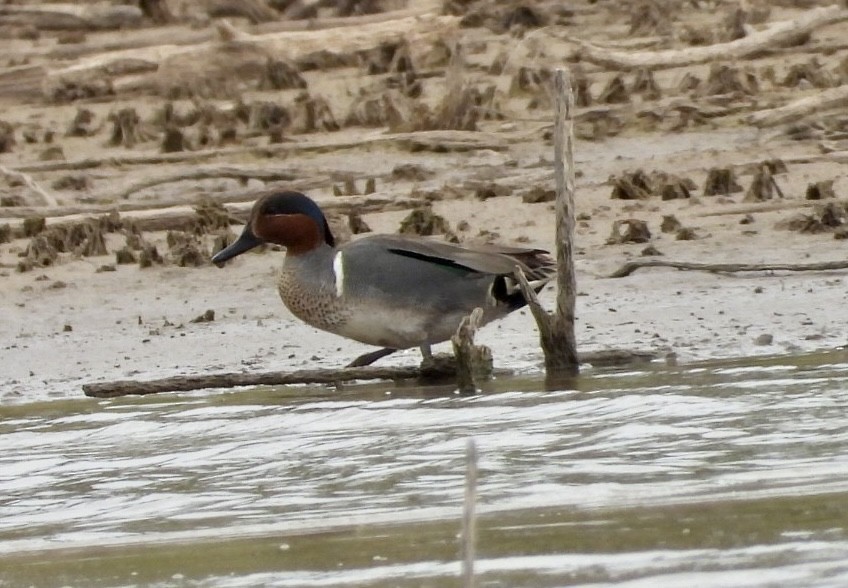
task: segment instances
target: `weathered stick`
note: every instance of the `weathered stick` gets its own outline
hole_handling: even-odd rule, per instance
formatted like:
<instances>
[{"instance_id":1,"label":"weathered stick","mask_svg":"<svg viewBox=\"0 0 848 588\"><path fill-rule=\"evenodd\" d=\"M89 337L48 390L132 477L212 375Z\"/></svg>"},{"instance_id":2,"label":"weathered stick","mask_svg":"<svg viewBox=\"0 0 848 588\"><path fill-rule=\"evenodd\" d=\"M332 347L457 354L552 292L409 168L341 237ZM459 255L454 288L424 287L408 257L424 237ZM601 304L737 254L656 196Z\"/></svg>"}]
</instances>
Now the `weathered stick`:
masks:
<instances>
[{"instance_id":1,"label":"weathered stick","mask_svg":"<svg viewBox=\"0 0 848 588\"><path fill-rule=\"evenodd\" d=\"M701 47L694 47L676 50L629 52L611 50L585 42L580 42L582 59L613 69L635 69L639 68L656 69L677 67L707 62L715 60L728 60L744 58L779 46L796 43L817 28L848 19L848 10L836 5L808 10L794 20L775 23L768 28L730 42Z\"/></svg>"},{"instance_id":2,"label":"weathered stick","mask_svg":"<svg viewBox=\"0 0 848 588\"><path fill-rule=\"evenodd\" d=\"M557 69L554 77L556 100L555 104L554 157L554 171L557 195L555 208L556 216L557 295L555 312L551 316L540 305L522 270L516 266L515 273L523 294L538 325L541 345L545 358L546 373L550 377L575 376L579 371L579 360L577 355L574 328L576 288L573 260L574 206L573 125L574 98L566 70Z\"/></svg>"},{"instance_id":3,"label":"weathered stick","mask_svg":"<svg viewBox=\"0 0 848 588\"><path fill-rule=\"evenodd\" d=\"M480 353L486 353L474 345L474 337L480 325L484 311L479 307L474 309L470 315L463 318L456 332L451 338L456 364L456 375L458 391L462 394L473 394L477 392L477 388L475 376L478 366L481 360ZM491 352L488 357L491 358Z\"/></svg>"},{"instance_id":4,"label":"weathered stick","mask_svg":"<svg viewBox=\"0 0 848 588\"><path fill-rule=\"evenodd\" d=\"M740 272L775 271L819 271L848 269L848 261L837 261L800 264L763 264L719 263L695 263L650 259L640 259L627 262L609 276L611 278L618 278L628 276L640 268L651 267L669 267L684 270L689 270L730 273Z\"/></svg>"},{"instance_id":5,"label":"weathered stick","mask_svg":"<svg viewBox=\"0 0 848 588\"><path fill-rule=\"evenodd\" d=\"M469 438L466 445L466 468L461 536L461 551L463 588L474 588L476 585L474 567L474 563L476 555L476 510L477 490L478 456L476 444L473 438Z\"/></svg>"},{"instance_id":6,"label":"weathered stick","mask_svg":"<svg viewBox=\"0 0 848 588\"><path fill-rule=\"evenodd\" d=\"M53 207L57 206L58 203L55 197L44 189L29 175L20 171L12 170L4 166L0 165L0 174L4 175L4 176L18 179L24 182L27 187L41 196L45 205Z\"/></svg>"},{"instance_id":7,"label":"weathered stick","mask_svg":"<svg viewBox=\"0 0 848 588\"><path fill-rule=\"evenodd\" d=\"M813 95L799 99L783 106L753 113L749 117L750 122L760 127L766 127L791 122L810 114L820 114L825 110L842 107L848 104L848 83L841 86L817 92Z\"/></svg>"}]
</instances>

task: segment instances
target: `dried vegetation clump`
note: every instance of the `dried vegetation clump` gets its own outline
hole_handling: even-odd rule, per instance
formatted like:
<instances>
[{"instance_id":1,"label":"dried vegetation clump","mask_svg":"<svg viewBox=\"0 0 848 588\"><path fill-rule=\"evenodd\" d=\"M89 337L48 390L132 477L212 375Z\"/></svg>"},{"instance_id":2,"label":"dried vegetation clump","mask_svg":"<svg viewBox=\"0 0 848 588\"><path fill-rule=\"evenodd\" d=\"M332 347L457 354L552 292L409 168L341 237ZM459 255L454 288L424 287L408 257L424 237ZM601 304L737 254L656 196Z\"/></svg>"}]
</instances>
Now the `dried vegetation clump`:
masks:
<instances>
[{"instance_id":1,"label":"dried vegetation clump","mask_svg":"<svg viewBox=\"0 0 848 588\"><path fill-rule=\"evenodd\" d=\"M740 192L744 189L738 184L734 170L731 168L709 168L703 190L703 196L729 195L736 192Z\"/></svg>"},{"instance_id":2,"label":"dried vegetation clump","mask_svg":"<svg viewBox=\"0 0 848 588\"><path fill-rule=\"evenodd\" d=\"M425 236L440 235L444 235L449 241L458 242L458 239L451 229L449 222L443 216L436 214L430 206L413 209L401 222L398 233L403 234Z\"/></svg>"},{"instance_id":3,"label":"dried vegetation clump","mask_svg":"<svg viewBox=\"0 0 848 588\"><path fill-rule=\"evenodd\" d=\"M618 220L613 222L611 233L606 242L610 245L632 243L647 243L651 238L651 234L646 222L642 220L633 218Z\"/></svg>"},{"instance_id":4,"label":"dried vegetation clump","mask_svg":"<svg viewBox=\"0 0 848 588\"><path fill-rule=\"evenodd\" d=\"M833 186L835 180L832 179L812 183L808 185L805 194L805 200L815 200L830 199L837 198Z\"/></svg>"},{"instance_id":5,"label":"dried vegetation clump","mask_svg":"<svg viewBox=\"0 0 848 588\"><path fill-rule=\"evenodd\" d=\"M29 271L34 268L55 265L63 252L76 257L89 257L106 255L108 253L105 240L105 233L118 231L121 227L120 217L116 213L76 223L63 224L48 227L44 218L31 218L24 225L24 234L31 237L27 247L21 255L22 259L18 262L17 269L21 272Z\"/></svg>"},{"instance_id":6,"label":"dried vegetation clump","mask_svg":"<svg viewBox=\"0 0 848 588\"><path fill-rule=\"evenodd\" d=\"M142 268L156 264L173 263L182 267L202 265L208 263L210 256L208 244L211 240L213 250L221 249L235 238L228 226L235 221L221 203L205 200L196 204L194 216L189 218L180 228L168 232L166 240L170 257L166 259L159 254L157 247L146 239L136 223L131 220L123 220L115 210L109 214L79 222L50 225L44 217L32 217L25 219L22 228L22 236L29 237L29 241L17 265L18 271L23 272L60 263L66 258L91 257L108 255L106 235L110 233L124 234L124 245L113 250L117 264L139 263ZM6 224L6 231L0 231L0 235L8 232L8 240L15 236L13 232Z\"/></svg>"},{"instance_id":7,"label":"dried vegetation clump","mask_svg":"<svg viewBox=\"0 0 848 588\"><path fill-rule=\"evenodd\" d=\"M11 152L16 143L14 129L13 125L6 121L0 120L0 153L4 153Z\"/></svg>"},{"instance_id":8,"label":"dried vegetation clump","mask_svg":"<svg viewBox=\"0 0 848 588\"><path fill-rule=\"evenodd\" d=\"M778 223L778 228L814 234L826 232L834 232L835 238L841 239L846 237L845 229L848 222L848 202L842 201L840 202L829 202L825 204L815 206L812 213L803 213L795 215L789 219Z\"/></svg>"},{"instance_id":9,"label":"dried vegetation clump","mask_svg":"<svg viewBox=\"0 0 848 588\"><path fill-rule=\"evenodd\" d=\"M657 197L667 200L682 198L689 198L696 187L695 183L689 178L682 178L676 175L654 170L648 174L641 170L631 171L609 179L613 186L611 198L625 200L640 200Z\"/></svg>"},{"instance_id":10,"label":"dried vegetation clump","mask_svg":"<svg viewBox=\"0 0 848 588\"><path fill-rule=\"evenodd\" d=\"M180 267L196 267L209 264L211 256L204 246L198 235L184 231L168 231L166 240L169 251L170 261Z\"/></svg>"},{"instance_id":11,"label":"dried vegetation clump","mask_svg":"<svg viewBox=\"0 0 848 588\"><path fill-rule=\"evenodd\" d=\"M461 16L460 26L467 28L485 27L495 34L522 34L526 31L562 22L572 14L568 8L553 2L514 1L480 0L446 0L443 10L447 14Z\"/></svg>"}]
</instances>

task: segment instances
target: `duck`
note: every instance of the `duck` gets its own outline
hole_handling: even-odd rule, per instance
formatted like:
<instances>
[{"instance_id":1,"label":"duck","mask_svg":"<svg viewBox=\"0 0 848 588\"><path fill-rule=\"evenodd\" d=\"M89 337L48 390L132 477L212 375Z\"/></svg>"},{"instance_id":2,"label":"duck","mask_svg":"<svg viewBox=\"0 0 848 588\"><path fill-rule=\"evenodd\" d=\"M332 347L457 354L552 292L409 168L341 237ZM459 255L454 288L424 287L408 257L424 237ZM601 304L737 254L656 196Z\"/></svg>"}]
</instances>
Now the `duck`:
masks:
<instances>
[{"instance_id":1,"label":"duck","mask_svg":"<svg viewBox=\"0 0 848 588\"><path fill-rule=\"evenodd\" d=\"M366 366L396 351L418 347L425 359L432 359L431 346L449 339L455 332L462 318L478 307L483 310L481 325L502 318L527 304L514 275L516 265L523 270L532 288L539 293L556 274L555 262L546 250L489 244L482 245L454 244L421 237L395 234L370 234L338 246L326 217L317 202L297 191L270 191L253 204L247 222L237 239L214 255L211 260L218 268L239 255L265 244L282 245L286 251L277 288L283 303L295 317L315 328L380 349L356 357L347 367Z\"/></svg>"}]
</instances>

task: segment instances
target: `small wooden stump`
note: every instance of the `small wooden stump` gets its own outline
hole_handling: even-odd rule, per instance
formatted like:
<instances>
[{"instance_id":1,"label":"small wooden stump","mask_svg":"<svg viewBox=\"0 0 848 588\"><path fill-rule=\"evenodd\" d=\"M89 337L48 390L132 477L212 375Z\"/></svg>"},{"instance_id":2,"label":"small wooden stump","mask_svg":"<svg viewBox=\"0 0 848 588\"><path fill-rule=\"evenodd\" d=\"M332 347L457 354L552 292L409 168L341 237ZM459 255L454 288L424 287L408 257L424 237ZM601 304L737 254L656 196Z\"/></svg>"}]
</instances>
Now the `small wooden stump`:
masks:
<instances>
[{"instance_id":1,"label":"small wooden stump","mask_svg":"<svg viewBox=\"0 0 848 588\"><path fill-rule=\"evenodd\" d=\"M478 391L477 380L490 377L492 372L492 352L487 346L478 346L474 344L474 337L480 325L484 311L479 307L474 309L470 315L463 318L455 334L451 339L456 360L456 381L460 394L474 394Z\"/></svg>"}]
</instances>

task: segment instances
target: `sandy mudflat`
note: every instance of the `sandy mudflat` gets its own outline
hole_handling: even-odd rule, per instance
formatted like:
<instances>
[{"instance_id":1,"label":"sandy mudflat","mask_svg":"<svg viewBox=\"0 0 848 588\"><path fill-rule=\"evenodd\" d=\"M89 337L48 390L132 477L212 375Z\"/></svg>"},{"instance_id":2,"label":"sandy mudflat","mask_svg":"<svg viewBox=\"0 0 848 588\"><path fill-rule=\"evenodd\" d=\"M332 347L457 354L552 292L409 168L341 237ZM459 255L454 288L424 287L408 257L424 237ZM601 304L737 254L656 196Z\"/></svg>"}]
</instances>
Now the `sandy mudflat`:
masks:
<instances>
[{"instance_id":1,"label":"sandy mudflat","mask_svg":"<svg viewBox=\"0 0 848 588\"><path fill-rule=\"evenodd\" d=\"M808 184L832 179L837 201L848 193L843 161L821 149L841 140L828 125L838 113L815 113L819 130L801 140L790 138L787 125L759 129L747 122L751 113L823 91L808 81L784 82L792 66L816 60L837 85L848 81L840 66L848 53L838 42L848 37L848 22L817 30L805 46L727 65L757 77L757 90L732 89L718 96L679 88L686 73L706 80L710 64L659 70L655 75L662 96L647 98L634 92L626 102L578 107L576 268L579 291L577 337L581 350L620 348L674 353L680 361L833 348L845 344L846 292L845 271L718 274L661 268L643 269L625 278L611 279L608 274L652 245L668 260L726 263L804 263L845 259L846 241L835 239L833 230L809 233L780 228L778 223L815 210L804 197ZM76 397L85 382L225 371L258 371L340 366L368 348L297 323L278 300L274 278L285 253L274 251L242 256L222 270L207 264L198 267L117 265L114 271L96 271L112 263L127 238L120 230L106 235L107 255L84 257L64 252L49 266L17 271L30 239L0 244L0 402ZM470 84L497 87L502 118L476 124L489 145L465 150L411 150L389 140L369 142L369 138L390 136L384 129L342 125L342 130L286 134L294 149L281 158L242 152L202 162L202 166L294 167L313 179L307 193L324 203L333 200L333 189L347 176L360 188L373 176L380 196L436 193L433 211L445 217L461 241L491 240L553 249L553 203L524 203L521 195L532 187L553 188L552 146L543 134L553 115L548 103L532 107L541 90L508 93L519 66L539 70L557 65L574 49L567 36L661 48L687 46L672 32L719 21L707 11L674 12L670 34L628 36L629 16L611 6L577 2L575 14L545 29L528 30L524 39L482 28L461 28L458 33L468 51L465 68ZM134 146L110 146L108 114L132 105L146 121L167 101L157 94L119 92L110 98L63 103L0 94L1 116L15 128L16 144L0 157L0 164L15 170L37 162L48 144L23 140L26 129L40 137L51 128L66 160L159 154L161 140L155 130ZM80 170L32 171L30 175L54 194L60 205L108 206L120 191L141 179L200 167L199 163L181 162L146 165L104 165ZM481 331L479 339L493 348L496 364L524 371L540 369L541 355L532 318L524 311ZM639 169L674 174L695 183L689 199L611 200L611 177ZM358 66L303 71L311 95L322 95L341 122L358 88L381 83L385 76L365 76ZM118 203L196 202L201 195L224 195L261 187L263 182L212 178L164 184L138 192ZM778 158L786 162L786 172L774 176L784 196L762 202L745 201L757 162ZM651 232L650 243L607 244L614 220L643 219ZM724 196L704 196L702 190L710 168L732 168L743 191ZM0 40L0 47L32 54L31 62L55 68L44 51L54 40L46 31L37 40ZM396 232L409 210L367 211L361 216L374 232ZM630 84L636 75L583 63L595 100L615 74ZM422 102L438 106L445 89L444 65L422 80ZM88 108L101 128L84 137L64 136L79 108ZM246 101L272 100L291 106L296 91L259 91L247 85L240 97ZM25 186L0 182L0 195L21 197L23 204L42 204ZM677 103L691 105L701 116L677 129L671 124ZM668 214L693 231L687 241L659 229ZM511 54L504 74L492 75L487 67L502 50ZM87 177L84 189L55 187L55 180L68 175ZM782 7L772 9L768 22L800 16L804 10ZM143 31L87 33L86 44L110 37L140 35ZM591 120L616 120L615 132L592 134ZM381 361L387 365L418 362L417 352L409 351ZM163 230L144 234L169 259ZM503 194L482 200L475 195L486 185L503 186ZM20 224L12 206L0 208L0 223ZM392 171L410 163L427 173L415 178ZM296 146L323 140L337 147L298 151ZM245 134L240 145L264 145L267 138ZM216 314L213 322L190 322L210 308ZM224 109L233 101L217 97L207 101ZM550 304L554 296L550 287L542 300ZM50 207L35 210L51 218Z\"/></svg>"}]
</instances>

